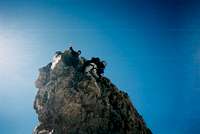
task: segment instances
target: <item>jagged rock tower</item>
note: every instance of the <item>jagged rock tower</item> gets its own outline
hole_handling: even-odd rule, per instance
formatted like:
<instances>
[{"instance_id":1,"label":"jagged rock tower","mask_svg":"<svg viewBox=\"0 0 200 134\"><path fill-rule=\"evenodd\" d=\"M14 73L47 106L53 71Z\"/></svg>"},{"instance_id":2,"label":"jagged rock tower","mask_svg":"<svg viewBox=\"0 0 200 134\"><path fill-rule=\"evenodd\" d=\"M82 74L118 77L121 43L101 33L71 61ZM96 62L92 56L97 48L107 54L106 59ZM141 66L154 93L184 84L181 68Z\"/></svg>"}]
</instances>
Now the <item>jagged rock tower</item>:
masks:
<instances>
[{"instance_id":1,"label":"jagged rock tower","mask_svg":"<svg viewBox=\"0 0 200 134\"><path fill-rule=\"evenodd\" d=\"M151 134L151 130L147 128L142 118L137 111L133 106L128 96L125 92L119 90L108 78L104 77L100 80L92 76L87 76L81 69L81 68L86 60L82 56L77 62L68 50L64 52L60 54L53 62L39 69L39 75L35 83L38 90L34 103L34 108L38 114L38 118L39 122L37 126L34 130L33 134Z\"/></svg>"}]
</instances>

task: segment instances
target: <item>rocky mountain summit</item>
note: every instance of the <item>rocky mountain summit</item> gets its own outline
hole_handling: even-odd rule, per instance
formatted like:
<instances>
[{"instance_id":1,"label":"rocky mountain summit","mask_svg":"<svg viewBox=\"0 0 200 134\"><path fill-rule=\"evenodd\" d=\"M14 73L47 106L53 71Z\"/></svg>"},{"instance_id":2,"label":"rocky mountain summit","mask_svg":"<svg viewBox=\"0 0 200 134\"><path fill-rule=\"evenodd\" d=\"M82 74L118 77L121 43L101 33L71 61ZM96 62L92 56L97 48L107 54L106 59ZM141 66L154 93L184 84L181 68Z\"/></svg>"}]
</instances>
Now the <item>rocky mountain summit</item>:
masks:
<instances>
[{"instance_id":1,"label":"rocky mountain summit","mask_svg":"<svg viewBox=\"0 0 200 134\"><path fill-rule=\"evenodd\" d=\"M127 93L121 91L107 78L103 76L101 79L98 79L92 75L86 75L82 69L83 66L86 61L86 59L82 57L77 60L70 53L70 51L65 51L64 53L60 52L52 62L45 66L39 69L39 75L35 83L35 84L38 89L37 94L35 98L34 104L34 108L38 116L39 123L34 130L32 134L151 134L150 129L146 126L144 121L132 104L129 98Z\"/></svg>"}]
</instances>

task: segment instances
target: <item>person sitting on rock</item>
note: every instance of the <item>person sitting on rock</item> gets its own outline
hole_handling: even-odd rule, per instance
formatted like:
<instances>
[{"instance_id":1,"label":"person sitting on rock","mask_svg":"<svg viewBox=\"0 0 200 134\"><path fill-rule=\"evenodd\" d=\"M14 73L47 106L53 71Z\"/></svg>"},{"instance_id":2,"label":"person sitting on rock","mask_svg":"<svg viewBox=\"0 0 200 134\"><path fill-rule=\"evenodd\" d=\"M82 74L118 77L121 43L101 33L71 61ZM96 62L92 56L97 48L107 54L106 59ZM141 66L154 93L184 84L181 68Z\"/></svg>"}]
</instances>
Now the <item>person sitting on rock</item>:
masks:
<instances>
[{"instance_id":1,"label":"person sitting on rock","mask_svg":"<svg viewBox=\"0 0 200 134\"><path fill-rule=\"evenodd\" d=\"M69 49L71 53L72 56L75 57L79 57L80 53L81 55L81 50L75 51L71 46Z\"/></svg>"}]
</instances>

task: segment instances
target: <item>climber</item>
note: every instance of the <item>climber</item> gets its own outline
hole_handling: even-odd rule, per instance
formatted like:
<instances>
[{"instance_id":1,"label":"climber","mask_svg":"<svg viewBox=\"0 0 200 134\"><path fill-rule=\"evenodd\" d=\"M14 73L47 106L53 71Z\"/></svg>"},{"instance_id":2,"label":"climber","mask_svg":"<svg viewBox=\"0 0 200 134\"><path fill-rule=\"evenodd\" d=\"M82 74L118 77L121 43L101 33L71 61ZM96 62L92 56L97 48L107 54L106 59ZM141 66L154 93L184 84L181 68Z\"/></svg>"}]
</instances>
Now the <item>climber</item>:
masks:
<instances>
[{"instance_id":1,"label":"climber","mask_svg":"<svg viewBox=\"0 0 200 134\"><path fill-rule=\"evenodd\" d=\"M102 61L97 64L98 69L97 70L97 74L99 77L100 79L102 76L103 73L104 75L104 70L107 64L106 61Z\"/></svg>"},{"instance_id":2,"label":"climber","mask_svg":"<svg viewBox=\"0 0 200 134\"><path fill-rule=\"evenodd\" d=\"M80 50L76 51L71 47L69 48L71 56L69 57L68 58L68 62L70 62L70 63L73 67L77 67L78 64L80 60L79 56L81 53L81 51Z\"/></svg>"},{"instance_id":3,"label":"climber","mask_svg":"<svg viewBox=\"0 0 200 134\"><path fill-rule=\"evenodd\" d=\"M91 76L91 75L95 77L95 78L99 78L99 76L97 74L97 65L96 64L91 62L91 63L88 64L85 68L85 72L87 76Z\"/></svg>"},{"instance_id":4,"label":"climber","mask_svg":"<svg viewBox=\"0 0 200 134\"><path fill-rule=\"evenodd\" d=\"M90 65L90 63L95 63L96 65L97 61L101 61L99 60L101 59L97 58L92 57L91 60L86 60L83 65L82 67L82 71L84 74L86 67Z\"/></svg>"},{"instance_id":5,"label":"climber","mask_svg":"<svg viewBox=\"0 0 200 134\"><path fill-rule=\"evenodd\" d=\"M96 58L92 57L91 60L89 60L85 61L85 62L82 67L82 72L85 73L87 74L85 75L91 76L92 75L97 78L98 78L97 71L97 62L101 60L98 58Z\"/></svg>"},{"instance_id":6,"label":"climber","mask_svg":"<svg viewBox=\"0 0 200 134\"><path fill-rule=\"evenodd\" d=\"M79 57L80 53L81 55L81 50L76 51L78 52L74 51L74 50L71 46L69 49L71 53L71 55L75 57Z\"/></svg>"},{"instance_id":7,"label":"climber","mask_svg":"<svg viewBox=\"0 0 200 134\"><path fill-rule=\"evenodd\" d=\"M104 61L99 61L101 60L97 57L92 57L91 60L86 61L84 65L83 66L83 71L88 75L90 73L91 73L97 78L102 78L101 74L105 73L104 72L105 66L106 66L106 62Z\"/></svg>"}]
</instances>

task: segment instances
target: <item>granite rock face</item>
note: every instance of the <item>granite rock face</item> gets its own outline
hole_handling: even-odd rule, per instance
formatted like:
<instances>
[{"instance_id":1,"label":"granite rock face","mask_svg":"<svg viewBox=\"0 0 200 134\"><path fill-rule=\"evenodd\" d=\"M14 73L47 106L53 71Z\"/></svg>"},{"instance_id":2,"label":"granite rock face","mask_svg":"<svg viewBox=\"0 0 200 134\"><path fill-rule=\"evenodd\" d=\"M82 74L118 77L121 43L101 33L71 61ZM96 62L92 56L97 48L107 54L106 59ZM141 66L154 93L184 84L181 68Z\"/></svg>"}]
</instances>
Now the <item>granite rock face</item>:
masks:
<instances>
[{"instance_id":1,"label":"granite rock face","mask_svg":"<svg viewBox=\"0 0 200 134\"><path fill-rule=\"evenodd\" d=\"M34 108L38 116L39 123L34 130L33 134L151 134L150 129L146 126L144 121L132 104L129 98L127 93L119 90L108 78L104 77L102 79L98 79L92 76L93 75L89 76L84 73L81 68L86 60L83 58L76 59L72 56L71 56L69 51L63 52L56 61L54 58L53 62L39 69L39 75L35 83L35 84L38 89L37 94L35 98L34 104Z\"/></svg>"}]
</instances>

